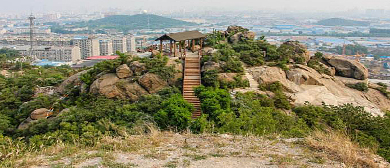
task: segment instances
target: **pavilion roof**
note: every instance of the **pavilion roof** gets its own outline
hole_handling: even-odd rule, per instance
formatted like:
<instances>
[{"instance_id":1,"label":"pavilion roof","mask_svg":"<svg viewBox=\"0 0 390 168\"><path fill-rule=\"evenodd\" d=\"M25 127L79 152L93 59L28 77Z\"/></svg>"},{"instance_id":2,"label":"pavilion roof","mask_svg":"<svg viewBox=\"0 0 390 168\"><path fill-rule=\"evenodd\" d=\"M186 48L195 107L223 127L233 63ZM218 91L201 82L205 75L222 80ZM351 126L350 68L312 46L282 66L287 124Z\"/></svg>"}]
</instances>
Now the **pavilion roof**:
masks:
<instances>
[{"instance_id":1,"label":"pavilion roof","mask_svg":"<svg viewBox=\"0 0 390 168\"><path fill-rule=\"evenodd\" d=\"M186 32L172 33L163 35L163 36L160 37L155 41L164 40L181 41L188 40L204 38L207 36L198 31L187 31Z\"/></svg>"}]
</instances>

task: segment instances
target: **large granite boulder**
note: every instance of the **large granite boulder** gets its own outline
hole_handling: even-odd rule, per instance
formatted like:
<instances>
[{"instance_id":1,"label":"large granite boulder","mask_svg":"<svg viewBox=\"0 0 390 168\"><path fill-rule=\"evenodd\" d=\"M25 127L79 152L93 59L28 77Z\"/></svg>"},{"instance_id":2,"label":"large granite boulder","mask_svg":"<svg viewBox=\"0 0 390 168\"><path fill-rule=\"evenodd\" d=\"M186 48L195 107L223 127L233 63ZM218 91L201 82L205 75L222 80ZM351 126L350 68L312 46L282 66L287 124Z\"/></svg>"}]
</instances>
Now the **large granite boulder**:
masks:
<instances>
[{"instance_id":1,"label":"large granite boulder","mask_svg":"<svg viewBox=\"0 0 390 168\"><path fill-rule=\"evenodd\" d=\"M248 40L252 40L254 39L256 35L255 33L250 31L247 29L240 26L229 26L225 34L230 35L229 39L228 40L229 42L234 44L239 42L241 41Z\"/></svg>"},{"instance_id":2,"label":"large granite boulder","mask_svg":"<svg viewBox=\"0 0 390 168\"><path fill-rule=\"evenodd\" d=\"M301 44L297 41L289 41L285 42L281 45L287 46L292 49L293 55L294 53L293 57L294 57L293 59L297 57L303 57L305 62L308 62L310 59L311 58L310 54L305 46Z\"/></svg>"},{"instance_id":3,"label":"large granite boulder","mask_svg":"<svg viewBox=\"0 0 390 168\"><path fill-rule=\"evenodd\" d=\"M150 73L146 73L148 74L143 75L138 81L141 86L147 90L150 94L156 93L162 89L166 87L168 87L168 83L164 80L159 77L158 75Z\"/></svg>"},{"instance_id":4,"label":"large granite boulder","mask_svg":"<svg viewBox=\"0 0 390 168\"><path fill-rule=\"evenodd\" d=\"M19 130L23 130L28 128L32 123L37 122L37 120L33 120L29 117L21 123L18 127Z\"/></svg>"},{"instance_id":5,"label":"large granite boulder","mask_svg":"<svg viewBox=\"0 0 390 168\"><path fill-rule=\"evenodd\" d=\"M130 68L134 73L134 75L138 76L142 75L143 72L147 70L146 65L143 63L137 62L139 61L135 61L131 63Z\"/></svg>"},{"instance_id":6,"label":"large granite boulder","mask_svg":"<svg viewBox=\"0 0 390 168\"><path fill-rule=\"evenodd\" d=\"M173 57L169 59L166 66L172 66L176 72L173 78L169 79L168 81L170 85L174 85L178 80L183 78L184 77L183 74L183 61L177 57Z\"/></svg>"},{"instance_id":7,"label":"large granite boulder","mask_svg":"<svg viewBox=\"0 0 390 168\"><path fill-rule=\"evenodd\" d=\"M364 80L368 78L368 71L366 67L362 64L356 61L352 60L350 60L338 57L325 57L325 61L329 64L336 69L336 75L344 77L353 78L361 80Z\"/></svg>"},{"instance_id":8,"label":"large granite boulder","mask_svg":"<svg viewBox=\"0 0 390 168\"><path fill-rule=\"evenodd\" d=\"M158 55L160 55L160 51L156 50L154 50L151 52L151 56L154 57Z\"/></svg>"},{"instance_id":9,"label":"large granite boulder","mask_svg":"<svg viewBox=\"0 0 390 168\"><path fill-rule=\"evenodd\" d=\"M202 50L202 54L205 55L209 55L213 53L214 53L214 49L210 47L204 47Z\"/></svg>"},{"instance_id":10,"label":"large granite boulder","mask_svg":"<svg viewBox=\"0 0 390 168\"><path fill-rule=\"evenodd\" d=\"M275 82L280 82L283 86L284 89L288 92L296 92L300 91L300 89L298 85L291 81L286 78L286 74L283 70L278 67L261 66L259 67L253 67L249 69L248 68L249 73L253 76L253 78L261 84L271 84Z\"/></svg>"},{"instance_id":11,"label":"large granite boulder","mask_svg":"<svg viewBox=\"0 0 390 168\"><path fill-rule=\"evenodd\" d=\"M323 84L318 80L323 76L320 74L315 70L309 67L297 64L296 67L288 71L287 72L287 79L288 79L293 82L297 85L318 85L322 86Z\"/></svg>"},{"instance_id":12,"label":"large granite boulder","mask_svg":"<svg viewBox=\"0 0 390 168\"><path fill-rule=\"evenodd\" d=\"M121 79L131 77L133 75L133 71L131 71L127 64L124 64L122 65L118 67L117 67L116 71L116 75Z\"/></svg>"},{"instance_id":13,"label":"large granite boulder","mask_svg":"<svg viewBox=\"0 0 390 168\"><path fill-rule=\"evenodd\" d=\"M108 73L110 74L106 74L101 77L93 82L93 83L90 87L90 93L103 95L108 98L123 97L122 93L118 87L117 88L116 84L119 80L119 79L116 74L112 73Z\"/></svg>"},{"instance_id":14,"label":"large granite boulder","mask_svg":"<svg viewBox=\"0 0 390 168\"><path fill-rule=\"evenodd\" d=\"M84 70L86 71L82 71L68 78L60 84L61 85L57 88L56 92L61 93L65 93L67 87L70 86L81 86L83 83L80 78L80 76L88 72L88 70Z\"/></svg>"},{"instance_id":15,"label":"large granite boulder","mask_svg":"<svg viewBox=\"0 0 390 168\"><path fill-rule=\"evenodd\" d=\"M127 98L131 101L136 101L142 96L148 94L148 92L141 86L136 82L135 82L130 79L122 79L117 83L120 83L120 86L119 86L121 89L126 98Z\"/></svg>"},{"instance_id":16,"label":"large granite boulder","mask_svg":"<svg viewBox=\"0 0 390 168\"><path fill-rule=\"evenodd\" d=\"M287 73L278 67L273 67L263 66L250 68L247 70L257 82L267 84L279 81L283 86L285 93L294 105L297 106L303 105L307 102L311 103L311 104L320 106L324 103L328 105L337 105L352 104L355 106L362 106L368 112L376 116L383 116L384 114L381 110L390 110L390 100L375 90L370 88L368 92L363 92L347 87L346 84L368 82L365 80L358 80L349 78L333 77L325 74L321 74L311 68L304 65L294 65Z\"/></svg>"},{"instance_id":17,"label":"large granite boulder","mask_svg":"<svg viewBox=\"0 0 390 168\"><path fill-rule=\"evenodd\" d=\"M31 119L34 120L45 119L51 115L53 114L51 113L50 113L48 109L44 108L39 108L41 109L37 109L32 112L30 116Z\"/></svg>"}]
</instances>

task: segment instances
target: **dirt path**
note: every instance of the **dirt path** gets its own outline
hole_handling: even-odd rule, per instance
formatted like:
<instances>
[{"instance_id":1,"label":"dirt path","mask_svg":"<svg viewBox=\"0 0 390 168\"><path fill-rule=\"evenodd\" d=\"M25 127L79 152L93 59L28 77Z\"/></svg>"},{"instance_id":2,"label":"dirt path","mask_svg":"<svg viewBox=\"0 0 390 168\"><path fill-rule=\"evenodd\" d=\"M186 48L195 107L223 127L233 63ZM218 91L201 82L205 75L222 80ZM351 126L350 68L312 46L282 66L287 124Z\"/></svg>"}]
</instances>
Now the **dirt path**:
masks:
<instances>
[{"instance_id":1,"label":"dirt path","mask_svg":"<svg viewBox=\"0 0 390 168\"><path fill-rule=\"evenodd\" d=\"M200 135L186 134L162 133L152 137L143 137L137 136L127 140L111 139L104 140L104 143L97 147L88 149L84 149L64 147L62 151L57 149L57 153L50 152L34 157L27 157L25 163L18 167L34 167L38 168L59 167L74 167L78 168L87 167L131 167L152 168L169 167L173 168L177 167L200 168L250 168L309 167L334 168L341 167L345 167L342 163L330 160L322 153L316 153L301 145L301 139L291 139L269 138L249 137L226 135Z\"/></svg>"}]
</instances>

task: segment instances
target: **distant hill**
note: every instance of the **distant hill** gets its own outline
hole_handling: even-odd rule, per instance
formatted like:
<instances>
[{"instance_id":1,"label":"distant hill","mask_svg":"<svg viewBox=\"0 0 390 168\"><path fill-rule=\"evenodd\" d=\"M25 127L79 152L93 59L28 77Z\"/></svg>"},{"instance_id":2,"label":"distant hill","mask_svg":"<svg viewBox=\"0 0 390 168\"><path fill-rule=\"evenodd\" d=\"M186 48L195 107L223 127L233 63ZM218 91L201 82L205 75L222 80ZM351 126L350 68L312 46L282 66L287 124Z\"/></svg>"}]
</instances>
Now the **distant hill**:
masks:
<instances>
[{"instance_id":1,"label":"distant hill","mask_svg":"<svg viewBox=\"0 0 390 168\"><path fill-rule=\"evenodd\" d=\"M116 29L125 31L129 30L140 29L160 29L176 27L180 27L196 25L195 23L187 22L160 16L149 14L138 14L136 15L116 15L110 16L102 19L87 21L89 22L82 22L77 25L80 26L87 26L93 29Z\"/></svg>"},{"instance_id":2,"label":"distant hill","mask_svg":"<svg viewBox=\"0 0 390 168\"><path fill-rule=\"evenodd\" d=\"M317 22L317 25L332 26L369 26L370 24L369 22L361 21L352 20L337 18L330 18L332 19L327 19Z\"/></svg>"}]
</instances>

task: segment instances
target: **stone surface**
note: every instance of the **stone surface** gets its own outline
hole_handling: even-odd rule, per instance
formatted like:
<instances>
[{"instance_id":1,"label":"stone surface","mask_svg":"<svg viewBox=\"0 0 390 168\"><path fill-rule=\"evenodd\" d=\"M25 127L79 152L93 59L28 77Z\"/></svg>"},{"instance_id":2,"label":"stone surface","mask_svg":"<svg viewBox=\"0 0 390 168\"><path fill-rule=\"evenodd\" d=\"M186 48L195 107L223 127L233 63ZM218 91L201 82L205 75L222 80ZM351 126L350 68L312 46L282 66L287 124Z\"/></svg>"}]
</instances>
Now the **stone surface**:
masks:
<instances>
[{"instance_id":1,"label":"stone surface","mask_svg":"<svg viewBox=\"0 0 390 168\"><path fill-rule=\"evenodd\" d=\"M37 120L33 120L29 117L21 123L18 127L19 130L23 130L28 128L32 123L37 122Z\"/></svg>"},{"instance_id":2,"label":"stone surface","mask_svg":"<svg viewBox=\"0 0 390 168\"><path fill-rule=\"evenodd\" d=\"M153 57L159 55L160 55L160 51L156 50L153 50L151 53L152 58Z\"/></svg>"},{"instance_id":3,"label":"stone surface","mask_svg":"<svg viewBox=\"0 0 390 168\"><path fill-rule=\"evenodd\" d=\"M122 65L118 67L117 67L116 71L116 75L121 79L131 77L133 75L133 71L131 71L127 64L124 64Z\"/></svg>"},{"instance_id":4,"label":"stone surface","mask_svg":"<svg viewBox=\"0 0 390 168\"><path fill-rule=\"evenodd\" d=\"M59 93L63 93L65 92L67 87L70 86L78 86L82 85L83 82L81 81L80 76L88 72L88 70L84 70L86 71L82 71L68 78L63 82L60 85L57 89L56 91Z\"/></svg>"},{"instance_id":5,"label":"stone surface","mask_svg":"<svg viewBox=\"0 0 390 168\"><path fill-rule=\"evenodd\" d=\"M213 53L214 51L214 49L210 47L204 47L202 50L202 54L205 55L209 55Z\"/></svg>"},{"instance_id":6,"label":"stone surface","mask_svg":"<svg viewBox=\"0 0 390 168\"><path fill-rule=\"evenodd\" d=\"M31 119L34 120L45 119L49 116L50 116L49 110L45 108L40 108L42 109L37 109L32 112L30 116Z\"/></svg>"},{"instance_id":7,"label":"stone surface","mask_svg":"<svg viewBox=\"0 0 390 168\"><path fill-rule=\"evenodd\" d=\"M125 79L122 79L118 82L123 84L124 85L120 86L123 91L123 94L131 101L136 101L142 96L148 94L148 92L137 83L135 82L130 81Z\"/></svg>"},{"instance_id":8,"label":"stone surface","mask_svg":"<svg viewBox=\"0 0 390 168\"><path fill-rule=\"evenodd\" d=\"M139 79L139 84L144 88L150 93L152 94L155 93L168 86L168 84L165 80L161 79L158 75L150 73L148 73L144 75Z\"/></svg>"},{"instance_id":9,"label":"stone surface","mask_svg":"<svg viewBox=\"0 0 390 168\"><path fill-rule=\"evenodd\" d=\"M235 81L234 77L235 77L239 74L235 73L219 73L218 76L218 80L229 82L233 82Z\"/></svg>"},{"instance_id":10,"label":"stone surface","mask_svg":"<svg viewBox=\"0 0 390 168\"><path fill-rule=\"evenodd\" d=\"M330 64L333 68L334 67L336 71L336 75L345 77L359 79L359 80L363 80L368 78L368 71L366 67L362 64L356 61L352 60L350 60L338 57L326 57L325 59L329 65Z\"/></svg>"},{"instance_id":11,"label":"stone surface","mask_svg":"<svg viewBox=\"0 0 390 168\"><path fill-rule=\"evenodd\" d=\"M259 66L261 67L257 67L249 68L248 71L253 77L253 78L261 84L263 83L266 84L270 84L276 82L280 82L283 86L286 91L291 92L296 92L300 91L300 87L291 81L286 78L286 73L281 69L277 67Z\"/></svg>"},{"instance_id":12,"label":"stone surface","mask_svg":"<svg viewBox=\"0 0 390 168\"><path fill-rule=\"evenodd\" d=\"M137 62L139 61L135 61L131 63L130 68L134 73L137 76L143 75L141 74L147 69L145 64L143 63Z\"/></svg>"},{"instance_id":13,"label":"stone surface","mask_svg":"<svg viewBox=\"0 0 390 168\"><path fill-rule=\"evenodd\" d=\"M168 60L167 65L168 66L173 66L176 71L175 76L171 79L169 79L169 84L174 85L179 79L183 78L183 61L177 57L172 57Z\"/></svg>"},{"instance_id":14,"label":"stone surface","mask_svg":"<svg viewBox=\"0 0 390 168\"><path fill-rule=\"evenodd\" d=\"M332 77L325 74L320 74L312 68L302 65L297 65L293 67L286 73L278 67L272 67L262 66L249 68L248 71L257 82L269 84L278 81L283 85L286 95L291 99L293 104L297 106L303 105L307 102L311 103L311 104L320 106L324 103L330 105L342 105L350 103L356 106L362 106L367 111L376 116L381 116L385 114L381 110L390 110L390 100L386 98L381 94L375 90L370 89L367 93L355 90L344 85L348 83L367 82L366 80L359 80L348 78L336 77Z\"/></svg>"},{"instance_id":15,"label":"stone surface","mask_svg":"<svg viewBox=\"0 0 390 168\"><path fill-rule=\"evenodd\" d=\"M105 96L108 98L123 97L122 93L116 85L116 84L119 80L119 79L116 74L112 73L108 73L110 74L106 74L101 77L93 82L93 83L90 87L90 93L96 94L100 94Z\"/></svg>"},{"instance_id":16,"label":"stone surface","mask_svg":"<svg viewBox=\"0 0 390 168\"><path fill-rule=\"evenodd\" d=\"M283 44L283 45L287 45L292 47L293 51L295 54L294 58L295 57L304 57L306 63L307 62L309 61L311 57L309 52L307 50L306 46L303 45L296 41L288 41L284 43ZM289 62L293 62L295 61L291 61Z\"/></svg>"}]
</instances>

